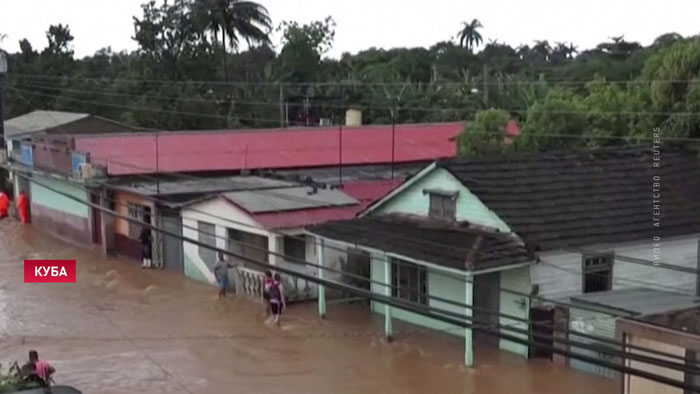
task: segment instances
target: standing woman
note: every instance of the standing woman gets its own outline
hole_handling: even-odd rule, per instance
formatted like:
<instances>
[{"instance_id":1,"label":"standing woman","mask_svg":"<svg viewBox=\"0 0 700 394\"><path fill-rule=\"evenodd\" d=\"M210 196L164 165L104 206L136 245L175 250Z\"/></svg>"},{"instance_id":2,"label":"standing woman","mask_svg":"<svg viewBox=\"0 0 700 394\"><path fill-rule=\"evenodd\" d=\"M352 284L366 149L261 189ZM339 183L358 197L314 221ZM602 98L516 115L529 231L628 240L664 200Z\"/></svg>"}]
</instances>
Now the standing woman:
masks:
<instances>
[{"instance_id":1,"label":"standing woman","mask_svg":"<svg viewBox=\"0 0 700 394\"><path fill-rule=\"evenodd\" d=\"M263 298L265 306L265 315L268 320L271 314L270 297L270 288L274 282L272 272L268 270L265 274L263 286Z\"/></svg>"},{"instance_id":2,"label":"standing woman","mask_svg":"<svg viewBox=\"0 0 700 394\"><path fill-rule=\"evenodd\" d=\"M29 203L28 199L24 191L20 191L17 202L17 207L20 218L22 223L29 223L28 207Z\"/></svg>"},{"instance_id":3,"label":"standing woman","mask_svg":"<svg viewBox=\"0 0 700 394\"><path fill-rule=\"evenodd\" d=\"M9 199L4 191L0 190L0 219L1 219L7 216L8 207L10 206L10 202Z\"/></svg>"}]
</instances>

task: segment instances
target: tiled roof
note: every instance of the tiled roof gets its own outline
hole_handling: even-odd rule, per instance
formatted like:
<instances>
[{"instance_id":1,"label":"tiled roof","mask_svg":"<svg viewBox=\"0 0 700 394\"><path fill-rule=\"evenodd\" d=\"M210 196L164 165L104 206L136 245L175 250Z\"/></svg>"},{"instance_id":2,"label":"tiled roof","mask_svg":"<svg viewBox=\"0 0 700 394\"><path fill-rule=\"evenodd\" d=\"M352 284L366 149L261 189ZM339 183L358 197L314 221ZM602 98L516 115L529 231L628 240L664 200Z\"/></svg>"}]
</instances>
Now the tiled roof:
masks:
<instances>
[{"instance_id":1,"label":"tiled roof","mask_svg":"<svg viewBox=\"0 0 700 394\"><path fill-rule=\"evenodd\" d=\"M538 244L541 250L606 243L650 240L654 236L676 236L700 232L700 162L696 153L682 150L662 149L659 161L654 161L652 150L647 148L618 148L571 152L558 152L523 155L509 155L485 158L462 158L439 161L438 165L448 170L527 242ZM656 175L661 185L659 209L661 214L660 227L655 227L653 220L653 186ZM654 163L660 163L660 168L653 167Z\"/></svg>"},{"instance_id":2,"label":"tiled roof","mask_svg":"<svg viewBox=\"0 0 700 394\"><path fill-rule=\"evenodd\" d=\"M534 260L531 254L511 236L492 232L472 227L465 223L452 223L423 217L393 214L362 217L350 220L329 222L310 228L310 232L327 238L389 252L398 255L451 268L468 271L480 270L529 262Z\"/></svg>"}]
</instances>

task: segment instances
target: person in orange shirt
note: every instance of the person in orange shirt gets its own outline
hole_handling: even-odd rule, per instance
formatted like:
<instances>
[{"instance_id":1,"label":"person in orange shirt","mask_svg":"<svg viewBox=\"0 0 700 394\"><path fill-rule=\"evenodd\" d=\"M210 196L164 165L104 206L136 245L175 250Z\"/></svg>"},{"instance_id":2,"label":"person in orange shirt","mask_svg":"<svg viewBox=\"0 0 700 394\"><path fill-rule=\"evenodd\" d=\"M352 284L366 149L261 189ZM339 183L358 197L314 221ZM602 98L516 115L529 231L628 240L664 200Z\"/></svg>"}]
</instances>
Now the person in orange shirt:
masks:
<instances>
[{"instance_id":1,"label":"person in orange shirt","mask_svg":"<svg viewBox=\"0 0 700 394\"><path fill-rule=\"evenodd\" d=\"M21 191L18 198L17 202L17 206L20 217L22 223L28 223L28 200L24 191Z\"/></svg>"},{"instance_id":2,"label":"person in orange shirt","mask_svg":"<svg viewBox=\"0 0 700 394\"><path fill-rule=\"evenodd\" d=\"M0 191L0 219L1 219L7 216L7 212L9 205L10 204L9 199L4 191Z\"/></svg>"}]
</instances>

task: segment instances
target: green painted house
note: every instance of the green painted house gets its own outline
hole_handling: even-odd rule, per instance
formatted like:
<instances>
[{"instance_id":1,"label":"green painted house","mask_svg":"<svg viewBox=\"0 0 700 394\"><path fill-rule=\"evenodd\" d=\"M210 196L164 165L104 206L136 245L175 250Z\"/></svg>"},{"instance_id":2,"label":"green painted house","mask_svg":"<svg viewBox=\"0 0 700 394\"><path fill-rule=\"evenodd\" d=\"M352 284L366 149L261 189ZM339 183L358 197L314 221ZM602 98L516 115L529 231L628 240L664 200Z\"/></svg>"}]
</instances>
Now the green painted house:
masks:
<instances>
[{"instance_id":1,"label":"green painted house","mask_svg":"<svg viewBox=\"0 0 700 394\"><path fill-rule=\"evenodd\" d=\"M534 256L524 243L510 231L509 227L482 203L447 170L433 164L409 179L354 220L329 222L308 230L322 242L346 245L348 249L359 250L369 255L371 290L376 293L397 298L436 311L456 312L471 318L473 322L500 330L510 328L528 330L527 324L504 316L527 319L529 315L529 298L514 293L528 294L531 289L530 267L535 261ZM424 316L373 302L370 310L385 316L386 336L392 336L392 318L418 325L465 337L465 364L470 365L479 358L478 346L492 346L527 357L529 347L486 334L481 330L464 329ZM508 331L506 334L526 339L528 335ZM321 299L320 304L321 314L326 310ZM323 247L319 247L318 255L322 257Z\"/></svg>"}]
</instances>

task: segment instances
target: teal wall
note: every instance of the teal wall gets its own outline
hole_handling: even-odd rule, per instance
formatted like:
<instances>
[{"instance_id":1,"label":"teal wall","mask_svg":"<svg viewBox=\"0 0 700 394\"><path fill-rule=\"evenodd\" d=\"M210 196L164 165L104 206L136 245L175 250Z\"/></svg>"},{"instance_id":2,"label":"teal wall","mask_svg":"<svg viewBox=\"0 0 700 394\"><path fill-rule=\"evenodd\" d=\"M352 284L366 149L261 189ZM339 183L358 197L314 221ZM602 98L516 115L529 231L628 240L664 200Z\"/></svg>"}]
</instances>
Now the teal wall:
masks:
<instances>
[{"instance_id":1,"label":"teal wall","mask_svg":"<svg viewBox=\"0 0 700 394\"><path fill-rule=\"evenodd\" d=\"M530 274L530 266L501 271L500 280L502 289L512 290L529 294L531 289ZM500 313L525 319L529 319L529 297L524 297L501 291L500 296ZM499 339L499 348L527 357L528 353L528 346L512 342L504 339ZM501 316L498 322L503 326L528 330L529 328L527 323L517 321ZM525 340L529 340L528 335L505 330L504 329L503 333L521 338Z\"/></svg>"},{"instance_id":2,"label":"teal wall","mask_svg":"<svg viewBox=\"0 0 700 394\"><path fill-rule=\"evenodd\" d=\"M399 212L427 216L429 208L429 196L422 191L426 189L441 189L447 191L459 191L457 202L457 218L486 226L497 228L503 232L510 232L510 228L502 220L463 185L449 172L441 168L437 168L420 179L377 208L376 213L386 213Z\"/></svg>"},{"instance_id":3,"label":"teal wall","mask_svg":"<svg viewBox=\"0 0 700 394\"><path fill-rule=\"evenodd\" d=\"M60 194L54 192L32 181L31 186L31 200L32 204L37 204L82 218L89 218L89 207L84 203L78 202ZM82 186L66 180L60 180L33 175L33 179L40 183L58 191L72 196L78 198L82 201L86 201L87 197L86 189Z\"/></svg>"},{"instance_id":4,"label":"teal wall","mask_svg":"<svg viewBox=\"0 0 700 394\"><path fill-rule=\"evenodd\" d=\"M443 298L461 303L465 303L465 297L467 289L471 290L471 283L470 283L450 277L456 274L447 274L451 276L440 275L440 273L428 272L428 295ZM391 317L401 320L420 326L443 331L447 333L460 336L464 336L465 330L464 328L433 319L397 308L391 307ZM372 254L371 272L372 280L380 282L387 282L384 273L384 257ZM471 309L463 308L447 303L434 300L429 300L429 306L452 312L471 315ZM385 307L382 303L372 302L372 309L375 313L384 314ZM383 293L385 287L378 284L372 283L372 292Z\"/></svg>"}]
</instances>

